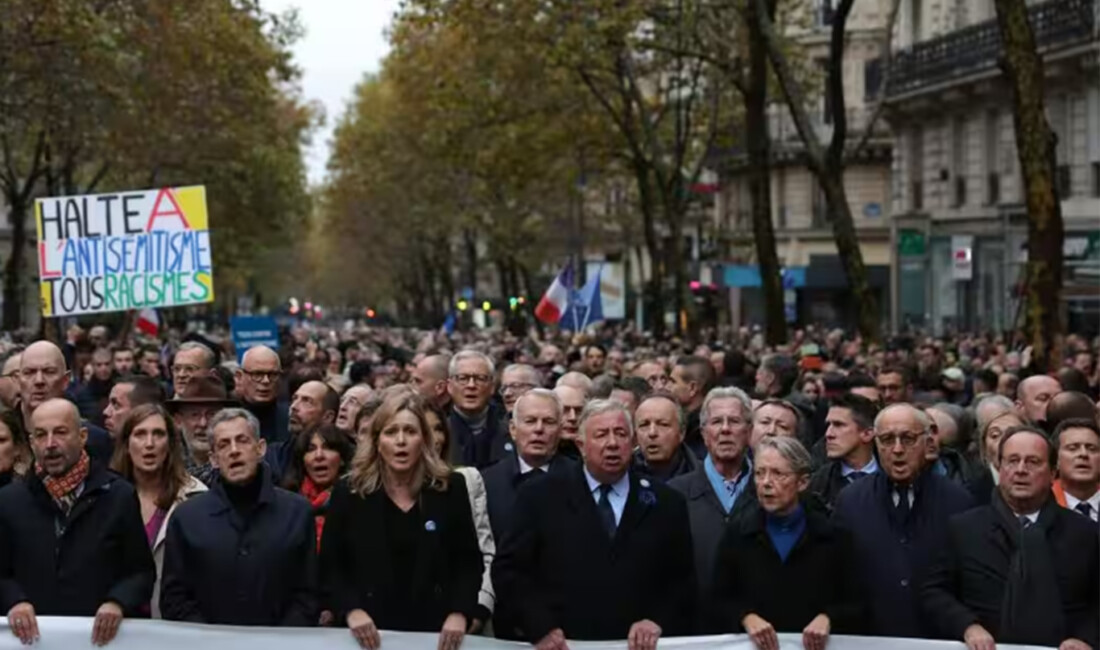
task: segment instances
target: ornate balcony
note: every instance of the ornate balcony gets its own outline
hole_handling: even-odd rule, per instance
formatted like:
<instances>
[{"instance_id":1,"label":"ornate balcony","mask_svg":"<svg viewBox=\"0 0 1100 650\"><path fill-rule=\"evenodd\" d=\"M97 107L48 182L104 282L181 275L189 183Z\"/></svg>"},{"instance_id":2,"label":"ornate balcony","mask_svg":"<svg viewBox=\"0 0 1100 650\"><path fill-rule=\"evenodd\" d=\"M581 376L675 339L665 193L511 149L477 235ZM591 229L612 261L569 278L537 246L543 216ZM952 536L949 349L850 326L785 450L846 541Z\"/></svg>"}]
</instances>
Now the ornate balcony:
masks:
<instances>
[{"instance_id":1,"label":"ornate balcony","mask_svg":"<svg viewBox=\"0 0 1100 650\"><path fill-rule=\"evenodd\" d=\"M891 61L892 68L886 94L891 99L996 68L1002 51L1001 36L996 20L990 20L954 31L937 38L920 42L910 48L896 52ZM1097 34L1096 11L1097 0L1051 0L1029 7L1030 20L1040 52L1049 52L1095 39Z\"/></svg>"}]
</instances>

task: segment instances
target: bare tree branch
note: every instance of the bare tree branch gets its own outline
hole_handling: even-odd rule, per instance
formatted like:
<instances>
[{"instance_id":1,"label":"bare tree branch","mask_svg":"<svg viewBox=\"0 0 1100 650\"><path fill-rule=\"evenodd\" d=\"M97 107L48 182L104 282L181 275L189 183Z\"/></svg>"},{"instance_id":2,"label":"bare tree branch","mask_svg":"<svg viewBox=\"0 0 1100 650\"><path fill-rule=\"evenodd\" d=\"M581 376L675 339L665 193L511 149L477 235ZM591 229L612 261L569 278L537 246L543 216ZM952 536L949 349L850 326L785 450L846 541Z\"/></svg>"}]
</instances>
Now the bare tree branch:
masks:
<instances>
[{"instance_id":1,"label":"bare tree branch","mask_svg":"<svg viewBox=\"0 0 1100 650\"><path fill-rule=\"evenodd\" d=\"M869 142L874 133L876 124L884 112L886 103L885 96L892 78L893 66L889 64L893 45L893 34L900 8L901 0L892 0L892 5L885 28L884 42L880 51L881 71L881 76L873 113L867 123L863 134L854 147L849 151L848 156L853 158L859 155Z\"/></svg>"}]
</instances>

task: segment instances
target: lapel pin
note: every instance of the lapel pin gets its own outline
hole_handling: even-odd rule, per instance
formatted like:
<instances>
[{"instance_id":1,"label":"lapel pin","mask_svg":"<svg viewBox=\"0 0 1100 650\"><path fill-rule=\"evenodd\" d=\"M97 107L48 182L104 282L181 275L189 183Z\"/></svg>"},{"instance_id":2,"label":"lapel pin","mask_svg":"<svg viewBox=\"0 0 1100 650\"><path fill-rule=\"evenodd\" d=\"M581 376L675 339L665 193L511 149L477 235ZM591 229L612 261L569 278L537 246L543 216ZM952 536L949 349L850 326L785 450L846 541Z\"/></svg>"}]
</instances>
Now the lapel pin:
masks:
<instances>
[{"instance_id":1,"label":"lapel pin","mask_svg":"<svg viewBox=\"0 0 1100 650\"><path fill-rule=\"evenodd\" d=\"M641 486L645 488L649 488L651 486L650 482L646 479L642 478L639 482Z\"/></svg>"},{"instance_id":2,"label":"lapel pin","mask_svg":"<svg viewBox=\"0 0 1100 650\"><path fill-rule=\"evenodd\" d=\"M424 527L426 531L433 532L436 530L436 524L433 520L429 520L425 522Z\"/></svg>"},{"instance_id":3,"label":"lapel pin","mask_svg":"<svg viewBox=\"0 0 1100 650\"><path fill-rule=\"evenodd\" d=\"M509 442L504 445L504 449L509 452L513 451L514 448L512 443L510 442Z\"/></svg>"}]
</instances>

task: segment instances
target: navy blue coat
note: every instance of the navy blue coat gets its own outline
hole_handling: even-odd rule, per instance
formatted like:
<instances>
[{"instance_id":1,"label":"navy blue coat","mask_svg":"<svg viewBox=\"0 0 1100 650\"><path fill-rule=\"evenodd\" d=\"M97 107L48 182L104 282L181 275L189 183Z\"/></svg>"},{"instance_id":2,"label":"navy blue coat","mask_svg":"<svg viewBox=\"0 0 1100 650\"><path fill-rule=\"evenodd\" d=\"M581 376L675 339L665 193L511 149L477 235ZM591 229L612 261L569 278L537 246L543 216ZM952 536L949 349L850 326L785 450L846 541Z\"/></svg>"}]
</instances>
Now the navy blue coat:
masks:
<instances>
[{"instance_id":1,"label":"navy blue coat","mask_svg":"<svg viewBox=\"0 0 1100 650\"><path fill-rule=\"evenodd\" d=\"M557 627L571 640L625 639L633 623L649 618L662 628L662 637L690 633L697 593L689 518L684 497L665 485L630 475L630 488L622 516L613 539L606 534L581 467L563 476L549 476L523 486L516 505L517 522L499 544L492 575L498 602L516 602L525 638L535 643Z\"/></svg>"},{"instance_id":2,"label":"navy blue coat","mask_svg":"<svg viewBox=\"0 0 1100 650\"><path fill-rule=\"evenodd\" d=\"M834 512L835 522L851 532L855 545L863 591L867 595L870 617L865 633L884 636L928 638L931 632L921 616L920 588L940 549L946 542L949 518L970 508L973 502L968 491L955 482L926 470L915 482L914 502L908 519L903 525L893 520L892 488L885 473L879 472L845 488L839 493Z\"/></svg>"},{"instance_id":3,"label":"navy blue coat","mask_svg":"<svg viewBox=\"0 0 1100 650\"><path fill-rule=\"evenodd\" d=\"M311 504L301 496L275 487L268 476L260 476L262 483L257 506L247 518L242 519L230 503L220 482L215 483L210 491L193 497L178 506L169 523L166 540L160 605L163 617L169 620L236 625L285 626L314 626L319 612L316 591L316 532Z\"/></svg>"},{"instance_id":4,"label":"navy blue coat","mask_svg":"<svg viewBox=\"0 0 1100 650\"><path fill-rule=\"evenodd\" d=\"M466 422L453 407L448 420L448 426L451 433L451 462L453 466L473 467L480 470L514 454L514 446L510 436L508 415L502 406L495 402L491 402L487 412L485 429L475 437Z\"/></svg>"},{"instance_id":5,"label":"navy blue coat","mask_svg":"<svg viewBox=\"0 0 1100 650\"><path fill-rule=\"evenodd\" d=\"M139 502L132 486L120 477L93 462L83 489L58 536L55 527L64 518L38 477L31 474L25 481L14 481L0 492L0 610L6 613L17 602L30 601L38 616L94 616L101 605L108 600L120 603L126 617L137 615L139 608L150 603L156 571L142 521Z\"/></svg>"}]
</instances>

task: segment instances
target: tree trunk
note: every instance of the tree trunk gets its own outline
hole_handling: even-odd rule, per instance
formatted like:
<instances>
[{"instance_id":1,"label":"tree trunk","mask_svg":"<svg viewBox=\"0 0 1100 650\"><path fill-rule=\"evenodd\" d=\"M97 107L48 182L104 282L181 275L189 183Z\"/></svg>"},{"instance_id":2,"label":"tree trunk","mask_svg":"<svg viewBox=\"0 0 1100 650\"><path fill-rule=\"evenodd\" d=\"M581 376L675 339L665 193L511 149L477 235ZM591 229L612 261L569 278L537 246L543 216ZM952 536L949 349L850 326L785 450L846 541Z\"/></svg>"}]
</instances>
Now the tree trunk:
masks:
<instances>
[{"instance_id":1,"label":"tree trunk","mask_svg":"<svg viewBox=\"0 0 1100 650\"><path fill-rule=\"evenodd\" d=\"M1025 279L1025 334L1032 348L1033 369L1042 372L1061 367L1064 328L1061 305L1063 274L1063 252L1064 226L1060 202L1055 189L1056 165L1056 142L1046 118L1044 103L1044 76L1042 59L1038 53L1024 0L994 0L1004 49L1002 66L1013 90L1016 145L1024 183L1028 218L1028 256Z\"/></svg>"},{"instance_id":2,"label":"tree trunk","mask_svg":"<svg viewBox=\"0 0 1100 650\"><path fill-rule=\"evenodd\" d=\"M643 304L651 329L655 336L660 337L664 332L664 306L662 278L665 266L663 262L664 252L658 240L654 222L652 189L650 183L650 173L643 163L633 159L636 180L639 191L640 207L643 219L643 231L646 251L650 259L650 277L646 284L648 288Z\"/></svg>"},{"instance_id":3,"label":"tree trunk","mask_svg":"<svg viewBox=\"0 0 1100 650\"><path fill-rule=\"evenodd\" d=\"M26 221L28 206L25 202L12 201L10 207L9 221L11 225L11 253L4 266L3 293L3 313L2 324L5 331L12 332L21 327L23 318L21 285L25 263L27 233L26 232Z\"/></svg>"},{"instance_id":4,"label":"tree trunk","mask_svg":"<svg viewBox=\"0 0 1100 650\"><path fill-rule=\"evenodd\" d=\"M766 45L755 30L751 30L749 44L749 72L746 90L744 94L746 139L749 158L749 188L751 199L753 233L765 307L765 331L767 343L774 346L784 343L787 339L783 289L775 235L771 214L770 185L770 144L766 111L768 74ZM774 17L775 0L767 0L769 17ZM749 4L748 11L755 11L756 4Z\"/></svg>"},{"instance_id":5,"label":"tree trunk","mask_svg":"<svg viewBox=\"0 0 1100 650\"><path fill-rule=\"evenodd\" d=\"M819 180L826 198L828 219L831 223L836 247L847 278L851 295L856 296L857 324L860 334L868 340L878 340L880 325L877 303L870 288L849 203L844 185L842 171L827 171Z\"/></svg>"}]
</instances>

